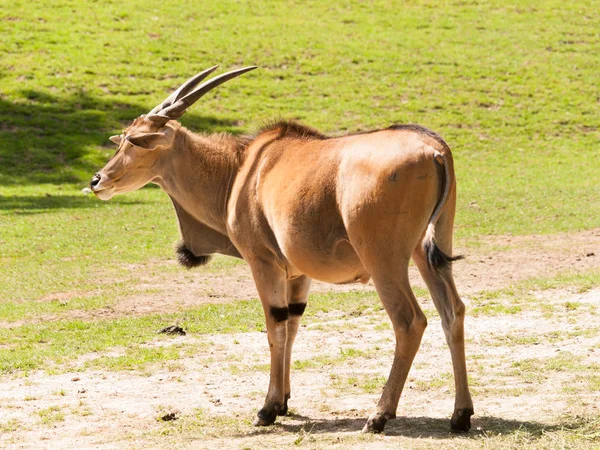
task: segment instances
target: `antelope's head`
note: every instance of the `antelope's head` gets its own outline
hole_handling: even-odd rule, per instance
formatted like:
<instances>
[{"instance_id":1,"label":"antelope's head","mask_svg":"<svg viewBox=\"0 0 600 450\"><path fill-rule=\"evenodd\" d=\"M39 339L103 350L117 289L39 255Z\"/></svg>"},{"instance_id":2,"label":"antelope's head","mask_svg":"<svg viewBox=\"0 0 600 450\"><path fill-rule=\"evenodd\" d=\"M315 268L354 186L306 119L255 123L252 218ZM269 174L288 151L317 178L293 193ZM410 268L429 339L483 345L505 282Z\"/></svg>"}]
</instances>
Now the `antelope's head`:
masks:
<instances>
[{"instance_id":1,"label":"antelope's head","mask_svg":"<svg viewBox=\"0 0 600 450\"><path fill-rule=\"evenodd\" d=\"M252 66L228 72L213 78L199 85L197 85L219 66L214 66L192 77L182 85L166 99L147 114L139 117L120 135L111 136L109 140L118 145L118 150L105 167L95 174L90 183L90 187L96 196L102 200L108 200L117 194L132 191L142 187L157 177L155 170L162 156L169 152L173 146L175 135L180 125L175 121L185 113L186 109L198 100L210 90L231 79L256 68Z\"/></svg>"}]
</instances>

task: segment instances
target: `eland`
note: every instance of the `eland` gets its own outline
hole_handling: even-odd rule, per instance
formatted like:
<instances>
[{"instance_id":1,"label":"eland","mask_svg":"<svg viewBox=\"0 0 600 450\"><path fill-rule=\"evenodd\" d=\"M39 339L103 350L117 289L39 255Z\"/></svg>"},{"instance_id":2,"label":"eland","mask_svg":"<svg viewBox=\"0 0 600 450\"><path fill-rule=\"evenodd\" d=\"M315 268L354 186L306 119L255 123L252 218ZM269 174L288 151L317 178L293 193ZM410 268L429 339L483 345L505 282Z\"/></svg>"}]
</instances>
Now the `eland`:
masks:
<instances>
[{"instance_id":1,"label":"eland","mask_svg":"<svg viewBox=\"0 0 600 450\"><path fill-rule=\"evenodd\" d=\"M147 114L138 117L122 134L109 138L119 147L113 158L92 178L91 189L102 201L155 182L171 197L179 223L181 241L177 249L179 262L188 268L206 264L214 253L243 258L250 267L265 315L270 356L270 378L266 399L253 424L268 425L287 412L291 392L290 367L292 348L307 301L312 278L331 283L372 282L391 320L396 340L392 367L379 402L363 428L365 432L382 432L387 421L395 417L400 396L428 321L412 292L407 273L411 257L428 287L441 320L451 354L456 392L451 428L457 431L469 431L473 405L468 386L464 346L464 306L456 289L452 273L452 240L456 201L456 182L450 148L438 134L418 125L396 125L383 129L332 138L295 122L282 121L265 127L251 137L226 134L196 134L176 121L195 102L213 88L256 67L248 67L232 71L200 83L218 67L214 66L191 78Z\"/></svg>"}]
</instances>

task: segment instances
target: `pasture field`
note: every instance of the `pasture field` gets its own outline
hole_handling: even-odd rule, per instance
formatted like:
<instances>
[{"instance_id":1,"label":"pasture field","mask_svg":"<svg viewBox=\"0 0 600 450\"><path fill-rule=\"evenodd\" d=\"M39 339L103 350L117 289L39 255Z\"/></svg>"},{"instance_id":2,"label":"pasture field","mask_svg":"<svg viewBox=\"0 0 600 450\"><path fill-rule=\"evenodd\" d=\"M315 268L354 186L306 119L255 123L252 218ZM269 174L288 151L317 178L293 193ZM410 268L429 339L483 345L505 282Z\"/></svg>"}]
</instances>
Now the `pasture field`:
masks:
<instances>
[{"instance_id":1,"label":"pasture field","mask_svg":"<svg viewBox=\"0 0 600 450\"><path fill-rule=\"evenodd\" d=\"M410 1L404 2L228 1L213 2L44 0L31 3L0 1L0 376L0 448L271 448L278 445L305 448L500 448L600 448L600 89L600 6L597 1ZM455 266L457 285L467 306L467 354L476 411L471 434L449 434L454 389L449 355L430 296L414 270L410 277L430 323L400 402L397 420L390 421L383 436L359 434L374 407L391 364L394 334L371 286L315 286L295 348L291 414L269 428L255 429L250 425L267 389L268 352L262 312L244 262L220 256L201 270L185 271L174 264L173 245L179 236L169 197L153 186L104 203L80 191L115 150L107 139L166 97L183 79L218 62L223 70L256 63L260 68L210 93L181 119L185 126L198 131L254 132L269 119L296 119L332 135L415 122L440 132L454 151L459 188L455 251L467 257ZM155 332L174 323L185 328L187 336L166 336Z\"/></svg>"}]
</instances>

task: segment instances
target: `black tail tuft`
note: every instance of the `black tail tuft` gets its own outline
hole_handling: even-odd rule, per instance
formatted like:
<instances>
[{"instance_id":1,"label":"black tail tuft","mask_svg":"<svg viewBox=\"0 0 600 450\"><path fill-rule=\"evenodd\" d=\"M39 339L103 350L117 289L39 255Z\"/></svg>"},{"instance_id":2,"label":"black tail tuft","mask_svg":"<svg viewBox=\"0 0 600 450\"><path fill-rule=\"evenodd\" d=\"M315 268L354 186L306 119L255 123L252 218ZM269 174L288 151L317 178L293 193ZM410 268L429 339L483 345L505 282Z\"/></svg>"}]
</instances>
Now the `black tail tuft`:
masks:
<instances>
[{"instance_id":1,"label":"black tail tuft","mask_svg":"<svg viewBox=\"0 0 600 450\"><path fill-rule=\"evenodd\" d=\"M197 256L192 253L186 246L183 241L177 245L176 252L178 256L178 260L179 264L189 269L207 264L210 261L211 257L210 255L203 255Z\"/></svg>"},{"instance_id":2,"label":"black tail tuft","mask_svg":"<svg viewBox=\"0 0 600 450\"><path fill-rule=\"evenodd\" d=\"M445 269L450 267L453 261L463 259L463 256L460 255L456 256L448 256L438 247L433 239L432 239L424 243L424 248L427 258L429 268L437 271L441 269Z\"/></svg>"}]
</instances>

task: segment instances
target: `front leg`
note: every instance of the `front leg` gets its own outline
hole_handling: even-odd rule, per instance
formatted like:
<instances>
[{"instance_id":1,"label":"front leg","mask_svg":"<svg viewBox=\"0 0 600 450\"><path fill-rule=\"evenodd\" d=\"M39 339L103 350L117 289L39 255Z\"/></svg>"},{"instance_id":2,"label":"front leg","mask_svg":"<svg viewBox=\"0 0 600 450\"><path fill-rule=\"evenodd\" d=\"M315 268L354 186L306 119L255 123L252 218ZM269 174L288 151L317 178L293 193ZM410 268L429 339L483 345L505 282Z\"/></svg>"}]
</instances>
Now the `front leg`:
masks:
<instances>
[{"instance_id":1,"label":"front leg","mask_svg":"<svg viewBox=\"0 0 600 450\"><path fill-rule=\"evenodd\" d=\"M251 268L265 315L271 360L270 379L268 391L263 408L259 411L254 422L254 426L264 426L273 424L278 414L283 411L285 403L285 370L287 331L289 311L287 303L286 282L286 274L277 265L264 261L250 263Z\"/></svg>"},{"instance_id":2,"label":"front leg","mask_svg":"<svg viewBox=\"0 0 600 450\"><path fill-rule=\"evenodd\" d=\"M301 276L287 281L287 295L289 312L289 316L287 328L287 335L285 359L285 401L284 408L279 411L278 415L282 416L287 414L288 408L288 401L291 396L290 370L293 344L300 325L300 320L304 312L306 305L311 282L311 279L305 276Z\"/></svg>"}]
</instances>

